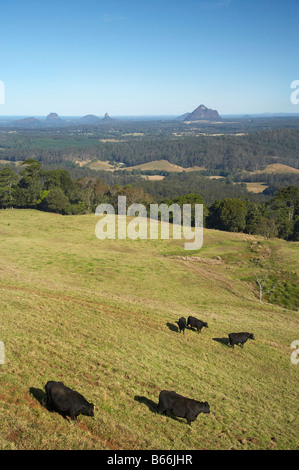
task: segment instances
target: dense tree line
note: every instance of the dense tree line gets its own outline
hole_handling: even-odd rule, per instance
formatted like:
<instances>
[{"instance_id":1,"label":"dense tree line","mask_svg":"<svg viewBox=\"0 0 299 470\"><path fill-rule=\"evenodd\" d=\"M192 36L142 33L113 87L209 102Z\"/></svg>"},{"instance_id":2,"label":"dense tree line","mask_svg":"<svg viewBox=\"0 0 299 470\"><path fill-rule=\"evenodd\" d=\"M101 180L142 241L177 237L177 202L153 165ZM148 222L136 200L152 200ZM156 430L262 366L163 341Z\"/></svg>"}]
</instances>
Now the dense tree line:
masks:
<instances>
[{"instance_id":1,"label":"dense tree line","mask_svg":"<svg viewBox=\"0 0 299 470\"><path fill-rule=\"evenodd\" d=\"M10 168L5 168L0 171L0 207L5 208L13 207L24 208L33 208L45 211L60 213L64 215L81 214L88 212L93 212L98 204L105 202L116 205L118 195L126 195L128 205L134 202L144 204L148 206L152 200L151 196L144 191L143 188L133 187L130 185L122 186L118 184L111 186L106 185L101 179L94 177L85 177L74 180L66 169L45 170L39 161L33 159L29 159L22 163L23 168L19 174L15 172Z\"/></svg>"},{"instance_id":2,"label":"dense tree line","mask_svg":"<svg viewBox=\"0 0 299 470\"><path fill-rule=\"evenodd\" d=\"M19 174L7 167L0 171L0 207L5 208L17 207L22 208L31 208L68 215L73 214L81 214L94 211L97 205L105 202L117 207L117 197L124 194L127 198L127 205L134 203L141 203L147 207L154 202L163 202L169 206L175 203L180 205L197 203L204 204L204 225L209 228L237 232L243 232L262 235L268 238L276 236L289 240L299 240L299 189L294 186L279 189L274 197L266 202L260 204L235 194L218 198L211 203L202 193L186 191L182 195L184 174L170 175L170 187L165 192L160 191L158 198L153 196L148 190L148 184L153 182L144 181L144 186L115 184L111 187L98 178L85 176L74 180L66 169L45 170L40 162L34 159L28 159L22 165L22 169ZM203 176L197 175L198 179L196 189L201 182L206 181ZM223 187L238 188L238 185L225 184L221 183ZM243 197L248 193L241 184L240 188L245 191Z\"/></svg>"},{"instance_id":3,"label":"dense tree line","mask_svg":"<svg viewBox=\"0 0 299 470\"><path fill-rule=\"evenodd\" d=\"M204 203L204 227L232 232L242 232L261 235L267 238L278 237L287 240L299 241L299 188L292 186L279 189L276 195L266 203L260 204L239 198L233 197L222 199L217 199L214 203L207 207L201 195L191 194L171 200L167 199L163 201L169 205L176 203L180 204L189 203Z\"/></svg>"},{"instance_id":4,"label":"dense tree line","mask_svg":"<svg viewBox=\"0 0 299 470\"><path fill-rule=\"evenodd\" d=\"M139 137L130 137L117 134L116 139L108 141L100 141L99 136L95 135L87 136L54 135L46 136L25 134L21 136L0 135L1 158L12 161L18 161L27 159L32 156L43 163L48 165L79 160L84 161L94 159L123 163L128 167L156 160L165 159L172 163L186 168L194 166L199 166L211 170L222 170L235 173L242 170L249 171L261 170L268 164L280 162L298 169L299 129L274 129L265 131L250 133L243 135L220 135L216 136L198 135L185 135L178 137L172 133L168 134L147 135ZM114 136L110 134L110 138Z\"/></svg>"},{"instance_id":5,"label":"dense tree line","mask_svg":"<svg viewBox=\"0 0 299 470\"><path fill-rule=\"evenodd\" d=\"M180 196L183 196L188 193L198 193L202 195L208 205L212 204L217 198L222 199L228 197L241 197L242 199L252 197L248 192L247 188L245 183L235 184L229 179L212 180L203 176L198 172L183 172L181 173L172 173L160 181L141 180L138 184L143 187L145 191L152 195L153 198L159 202L166 198L173 199Z\"/></svg>"},{"instance_id":6,"label":"dense tree line","mask_svg":"<svg viewBox=\"0 0 299 470\"><path fill-rule=\"evenodd\" d=\"M299 173L268 173L265 172L257 174L241 173L232 176L235 182L259 182L264 183L267 187L263 192L265 195L274 196L279 188L283 187L292 186L299 186Z\"/></svg>"}]
</instances>

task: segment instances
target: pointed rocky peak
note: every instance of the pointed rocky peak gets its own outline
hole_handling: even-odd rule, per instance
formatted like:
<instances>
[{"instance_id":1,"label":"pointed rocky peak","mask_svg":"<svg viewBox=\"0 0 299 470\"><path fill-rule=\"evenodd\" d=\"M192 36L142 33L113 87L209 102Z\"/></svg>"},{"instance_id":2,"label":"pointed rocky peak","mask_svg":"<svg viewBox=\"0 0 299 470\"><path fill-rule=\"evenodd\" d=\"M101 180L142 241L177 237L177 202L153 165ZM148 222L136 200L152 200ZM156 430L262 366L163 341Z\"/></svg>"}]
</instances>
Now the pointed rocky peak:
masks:
<instances>
[{"instance_id":1,"label":"pointed rocky peak","mask_svg":"<svg viewBox=\"0 0 299 470\"><path fill-rule=\"evenodd\" d=\"M108 113L105 113L104 118L101 120L105 122L113 121L113 120L109 115Z\"/></svg>"},{"instance_id":2,"label":"pointed rocky peak","mask_svg":"<svg viewBox=\"0 0 299 470\"><path fill-rule=\"evenodd\" d=\"M201 105L197 107L194 111L190 113L185 117L184 121L190 121L209 120L207 121L214 120L221 120L221 119L217 111L207 108L205 105L201 104Z\"/></svg>"}]
</instances>

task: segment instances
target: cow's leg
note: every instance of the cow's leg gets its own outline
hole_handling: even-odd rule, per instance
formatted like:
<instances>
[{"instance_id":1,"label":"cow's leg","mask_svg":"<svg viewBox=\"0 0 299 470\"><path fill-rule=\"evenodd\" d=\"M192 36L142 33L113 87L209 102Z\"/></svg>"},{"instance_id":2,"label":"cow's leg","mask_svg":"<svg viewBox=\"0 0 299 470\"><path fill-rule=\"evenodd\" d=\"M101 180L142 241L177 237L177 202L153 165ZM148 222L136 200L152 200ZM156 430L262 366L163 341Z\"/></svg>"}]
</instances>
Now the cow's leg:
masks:
<instances>
[{"instance_id":1,"label":"cow's leg","mask_svg":"<svg viewBox=\"0 0 299 470\"><path fill-rule=\"evenodd\" d=\"M161 405L159 402L158 407L158 413L161 414L165 411L163 410Z\"/></svg>"},{"instance_id":2,"label":"cow's leg","mask_svg":"<svg viewBox=\"0 0 299 470\"><path fill-rule=\"evenodd\" d=\"M69 413L68 413L72 421L76 421L77 419L77 417L73 408L72 407L69 409Z\"/></svg>"},{"instance_id":3,"label":"cow's leg","mask_svg":"<svg viewBox=\"0 0 299 470\"><path fill-rule=\"evenodd\" d=\"M51 397L47 397L46 401L45 406L48 410L49 411L51 412L55 410L54 409L52 401L50 398Z\"/></svg>"}]
</instances>

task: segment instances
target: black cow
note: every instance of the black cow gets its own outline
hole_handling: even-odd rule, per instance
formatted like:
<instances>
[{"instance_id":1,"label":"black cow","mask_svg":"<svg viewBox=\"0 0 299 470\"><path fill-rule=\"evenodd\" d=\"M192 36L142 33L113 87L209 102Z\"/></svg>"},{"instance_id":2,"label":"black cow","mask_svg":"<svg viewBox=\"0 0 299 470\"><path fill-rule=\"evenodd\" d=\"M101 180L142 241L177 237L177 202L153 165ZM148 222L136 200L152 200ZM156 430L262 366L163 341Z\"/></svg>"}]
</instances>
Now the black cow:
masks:
<instances>
[{"instance_id":1,"label":"black cow","mask_svg":"<svg viewBox=\"0 0 299 470\"><path fill-rule=\"evenodd\" d=\"M160 392L159 398L158 411L160 413L164 413L168 410L174 416L186 418L187 424L191 426L191 422L195 421L199 413L210 413L210 408L208 402L202 402L192 399L184 397L180 395L173 391L168 391L164 390Z\"/></svg>"},{"instance_id":2,"label":"black cow","mask_svg":"<svg viewBox=\"0 0 299 470\"><path fill-rule=\"evenodd\" d=\"M178 323L180 334L182 330L184 335L185 332L186 324L186 319L183 317L181 317L178 322Z\"/></svg>"},{"instance_id":3,"label":"black cow","mask_svg":"<svg viewBox=\"0 0 299 470\"><path fill-rule=\"evenodd\" d=\"M207 323L200 320L195 317L190 316L188 317L187 326L189 326L190 324L191 328L193 327L197 329L198 333L200 333L202 328L204 327L208 328L208 324Z\"/></svg>"},{"instance_id":4,"label":"black cow","mask_svg":"<svg viewBox=\"0 0 299 470\"><path fill-rule=\"evenodd\" d=\"M234 345L236 344L240 344L243 349L244 342L245 343L250 337L250 339L255 340L254 334L245 332L241 332L239 333L231 333L227 336L229 336L229 343L233 348L234 350Z\"/></svg>"},{"instance_id":5,"label":"black cow","mask_svg":"<svg viewBox=\"0 0 299 470\"><path fill-rule=\"evenodd\" d=\"M90 403L79 393L65 386L62 382L48 381L45 386L45 389L47 397L46 402L46 406L49 411L55 411L63 415L64 417L69 416L73 420L77 420L77 415L82 414L89 416L94 416L94 405Z\"/></svg>"}]
</instances>

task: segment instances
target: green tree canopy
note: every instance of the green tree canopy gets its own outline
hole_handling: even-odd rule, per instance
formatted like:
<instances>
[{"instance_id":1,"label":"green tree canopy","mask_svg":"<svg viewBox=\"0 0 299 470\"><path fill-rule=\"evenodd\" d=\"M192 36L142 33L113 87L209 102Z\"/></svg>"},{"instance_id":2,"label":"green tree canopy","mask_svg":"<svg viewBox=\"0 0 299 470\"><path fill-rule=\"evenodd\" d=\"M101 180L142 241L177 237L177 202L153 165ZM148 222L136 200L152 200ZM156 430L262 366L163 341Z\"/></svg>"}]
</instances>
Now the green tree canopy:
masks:
<instances>
[{"instance_id":1,"label":"green tree canopy","mask_svg":"<svg viewBox=\"0 0 299 470\"><path fill-rule=\"evenodd\" d=\"M245 202L238 198L227 198L223 200L216 200L209 209L208 226L211 228L216 228L216 229L234 232L239 232L244 230L246 226L246 221L247 207Z\"/></svg>"},{"instance_id":2,"label":"green tree canopy","mask_svg":"<svg viewBox=\"0 0 299 470\"><path fill-rule=\"evenodd\" d=\"M5 207L12 207L15 203L16 187L19 179L17 174L8 168L4 168L4 169L0 171L0 206Z\"/></svg>"}]
</instances>

